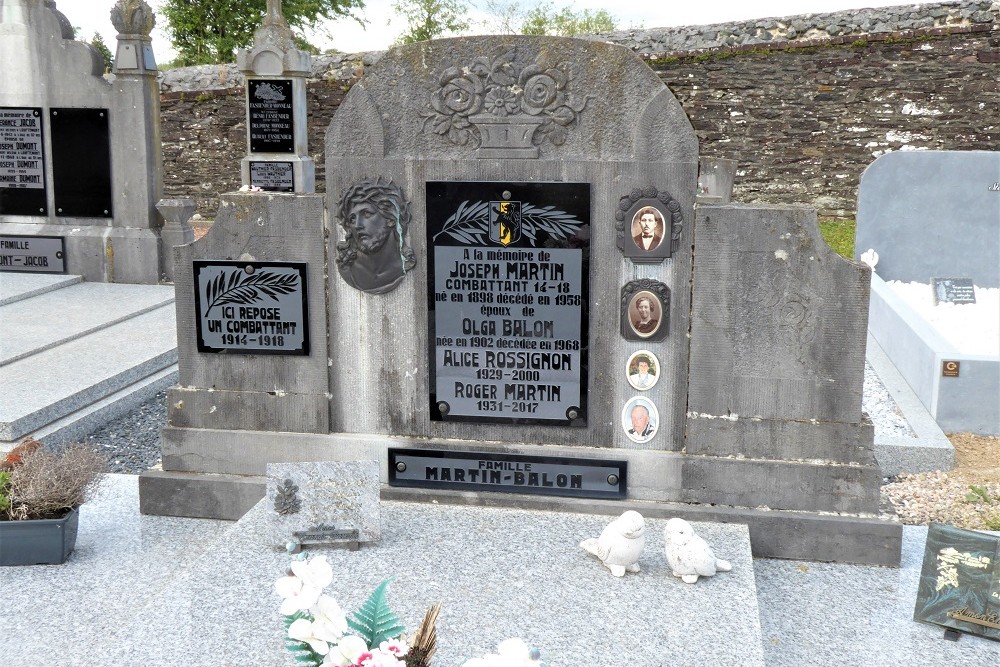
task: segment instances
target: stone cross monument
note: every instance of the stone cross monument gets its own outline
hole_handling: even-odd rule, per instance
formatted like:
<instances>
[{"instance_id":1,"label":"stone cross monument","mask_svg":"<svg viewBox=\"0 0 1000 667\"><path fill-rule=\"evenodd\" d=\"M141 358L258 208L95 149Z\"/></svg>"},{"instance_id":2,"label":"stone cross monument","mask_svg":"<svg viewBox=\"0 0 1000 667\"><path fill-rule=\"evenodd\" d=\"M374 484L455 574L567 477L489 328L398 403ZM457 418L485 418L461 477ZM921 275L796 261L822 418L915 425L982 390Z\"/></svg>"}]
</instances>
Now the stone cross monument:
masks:
<instances>
[{"instance_id":1,"label":"stone cross monument","mask_svg":"<svg viewBox=\"0 0 1000 667\"><path fill-rule=\"evenodd\" d=\"M310 74L311 56L295 47L292 33L282 13L280 0L268 0L263 25L256 32L251 50L240 50L237 64L246 77L248 154L241 162L242 185L274 192L311 193L315 191L315 165L307 150L307 115L305 95L306 77Z\"/></svg>"}]
</instances>

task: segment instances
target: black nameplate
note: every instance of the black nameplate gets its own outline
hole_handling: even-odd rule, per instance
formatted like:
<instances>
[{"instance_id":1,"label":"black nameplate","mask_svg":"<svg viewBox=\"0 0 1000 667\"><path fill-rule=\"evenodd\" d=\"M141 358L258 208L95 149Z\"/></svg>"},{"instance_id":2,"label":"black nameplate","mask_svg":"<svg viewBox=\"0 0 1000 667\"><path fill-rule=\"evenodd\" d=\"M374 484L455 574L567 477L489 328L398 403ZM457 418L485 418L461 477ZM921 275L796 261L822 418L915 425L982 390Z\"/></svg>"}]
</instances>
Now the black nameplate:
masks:
<instances>
[{"instance_id":1,"label":"black nameplate","mask_svg":"<svg viewBox=\"0 0 1000 667\"><path fill-rule=\"evenodd\" d=\"M208 353L309 355L306 263L253 262L197 260L193 262L194 276L197 338L198 351Z\"/></svg>"},{"instance_id":2,"label":"black nameplate","mask_svg":"<svg viewBox=\"0 0 1000 667\"><path fill-rule=\"evenodd\" d=\"M931 284L935 305L942 303L967 304L976 304L973 278L931 278Z\"/></svg>"},{"instance_id":3,"label":"black nameplate","mask_svg":"<svg viewBox=\"0 0 1000 667\"><path fill-rule=\"evenodd\" d=\"M251 161L249 166L250 172L250 185L268 191L289 193L294 192L294 171L292 162Z\"/></svg>"},{"instance_id":4,"label":"black nameplate","mask_svg":"<svg viewBox=\"0 0 1000 667\"><path fill-rule=\"evenodd\" d=\"M326 543L338 541L359 541L359 532L357 528L338 528L330 526L318 526L308 530L298 531L293 531L292 536L301 543Z\"/></svg>"},{"instance_id":5,"label":"black nameplate","mask_svg":"<svg viewBox=\"0 0 1000 667\"><path fill-rule=\"evenodd\" d=\"M247 99L249 123L250 153L294 153L292 80L278 80L250 79L247 83Z\"/></svg>"},{"instance_id":6,"label":"black nameplate","mask_svg":"<svg viewBox=\"0 0 1000 667\"><path fill-rule=\"evenodd\" d=\"M15 272L58 273L66 273L64 238L53 236L34 236L0 235L0 271Z\"/></svg>"},{"instance_id":7,"label":"black nameplate","mask_svg":"<svg viewBox=\"0 0 1000 667\"><path fill-rule=\"evenodd\" d=\"M44 155L43 118L41 108L0 107L0 214L15 215L47 215Z\"/></svg>"},{"instance_id":8,"label":"black nameplate","mask_svg":"<svg viewBox=\"0 0 1000 667\"><path fill-rule=\"evenodd\" d=\"M431 381L430 412L434 420L586 426L587 410L589 294L590 184L574 183L428 182L426 204L429 263L428 294Z\"/></svg>"},{"instance_id":9,"label":"black nameplate","mask_svg":"<svg viewBox=\"0 0 1000 667\"><path fill-rule=\"evenodd\" d=\"M50 110L52 149L54 203L57 217L90 217L113 218L109 122L108 109L59 108Z\"/></svg>"},{"instance_id":10,"label":"black nameplate","mask_svg":"<svg viewBox=\"0 0 1000 667\"><path fill-rule=\"evenodd\" d=\"M929 528L914 613L914 620L938 625L943 627L1000 641L1000 538L974 531L959 529L945 524L931 524Z\"/></svg>"},{"instance_id":11,"label":"black nameplate","mask_svg":"<svg viewBox=\"0 0 1000 667\"><path fill-rule=\"evenodd\" d=\"M550 495L572 497L610 499L624 499L627 495L627 462L623 461L492 453L483 453L389 448L389 486Z\"/></svg>"}]
</instances>

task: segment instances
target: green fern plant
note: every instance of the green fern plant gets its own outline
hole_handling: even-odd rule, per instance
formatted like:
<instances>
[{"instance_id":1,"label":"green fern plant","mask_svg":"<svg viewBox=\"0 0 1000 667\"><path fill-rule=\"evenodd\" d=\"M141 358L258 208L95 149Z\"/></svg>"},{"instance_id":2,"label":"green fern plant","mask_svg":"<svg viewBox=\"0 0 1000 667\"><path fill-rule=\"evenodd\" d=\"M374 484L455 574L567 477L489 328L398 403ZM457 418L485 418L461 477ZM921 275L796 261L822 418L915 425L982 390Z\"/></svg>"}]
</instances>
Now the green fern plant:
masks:
<instances>
[{"instance_id":1,"label":"green fern plant","mask_svg":"<svg viewBox=\"0 0 1000 667\"><path fill-rule=\"evenodd\" d=\"M348 626L358 634L366 642L369 647L377 647L384 641L398 636L404 631L404 627L397 616L389 608L386 598L386 590L393 579L387 579L376 588L362 606L347 619Z\"/></svg>"}]
</instances>

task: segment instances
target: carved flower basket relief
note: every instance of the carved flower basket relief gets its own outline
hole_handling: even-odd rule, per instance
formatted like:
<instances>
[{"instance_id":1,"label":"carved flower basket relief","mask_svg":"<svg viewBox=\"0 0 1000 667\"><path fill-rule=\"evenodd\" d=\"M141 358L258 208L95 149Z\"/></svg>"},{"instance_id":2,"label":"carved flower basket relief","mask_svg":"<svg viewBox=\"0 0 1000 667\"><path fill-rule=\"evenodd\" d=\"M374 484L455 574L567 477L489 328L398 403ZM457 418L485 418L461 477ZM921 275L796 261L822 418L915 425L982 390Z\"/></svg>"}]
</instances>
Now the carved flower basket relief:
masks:
<instances>
[{"instance_id":1,"label":"carved flower basket relief","mask_svg":"<svg viewBox=\"0 0 1000 667\"><path fill-rule=\"evenodd\" d=\"M438 87L431 94L429 113L425 115L424 127L458 145L476 145L478 157L538 157L538 146L546 141L559 146L566 142L569 129L576 126L589 97L575 97L569 89L576 75L576 66L565 61L549 67L537 61L518 71L513 64L514 50L509 49L491 58L481 56L465 67L451 67L444 70L438 78Z\"/></svg>"}]
</instances>

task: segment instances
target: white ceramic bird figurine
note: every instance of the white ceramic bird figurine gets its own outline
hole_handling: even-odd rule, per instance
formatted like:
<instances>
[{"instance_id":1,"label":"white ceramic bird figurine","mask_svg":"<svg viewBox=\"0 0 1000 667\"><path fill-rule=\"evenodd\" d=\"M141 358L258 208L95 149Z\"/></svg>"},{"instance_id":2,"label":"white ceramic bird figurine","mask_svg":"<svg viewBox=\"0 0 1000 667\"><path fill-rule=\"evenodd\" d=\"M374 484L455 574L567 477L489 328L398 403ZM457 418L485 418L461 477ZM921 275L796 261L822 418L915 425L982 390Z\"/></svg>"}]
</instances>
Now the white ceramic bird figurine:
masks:
<instances>
[{"instance_id":1,"label":"white ceramic bird figurine","mask_svg":"<svg viewBox=\"0 0 1000 667\"><path fill-rule=\"evenodd\" d=\"M640 572L638 561L645 544L645 524L642 515L635 511L629 510L613 521L604 529L599 538L590 538L579 543L583 549L599 558L610 570L615 577L623 577L626 571Z\"/></svg>"},{"instance_id":2,"label":"white ceramic bird figurine","mask_svg":"<svg viewBox=\"0 0 1000 667\"><path fill-rule=\"evenodd\" d=\"M668 521L664 530L666 558L674 576L680 578L686 583L695 583L700 576L714 576L718 571L727 572L733 568L728 561L716 558L710 546L700 537L695 534L691 525L683 519L673 518Z\"/></svg>"}]
</instances>

